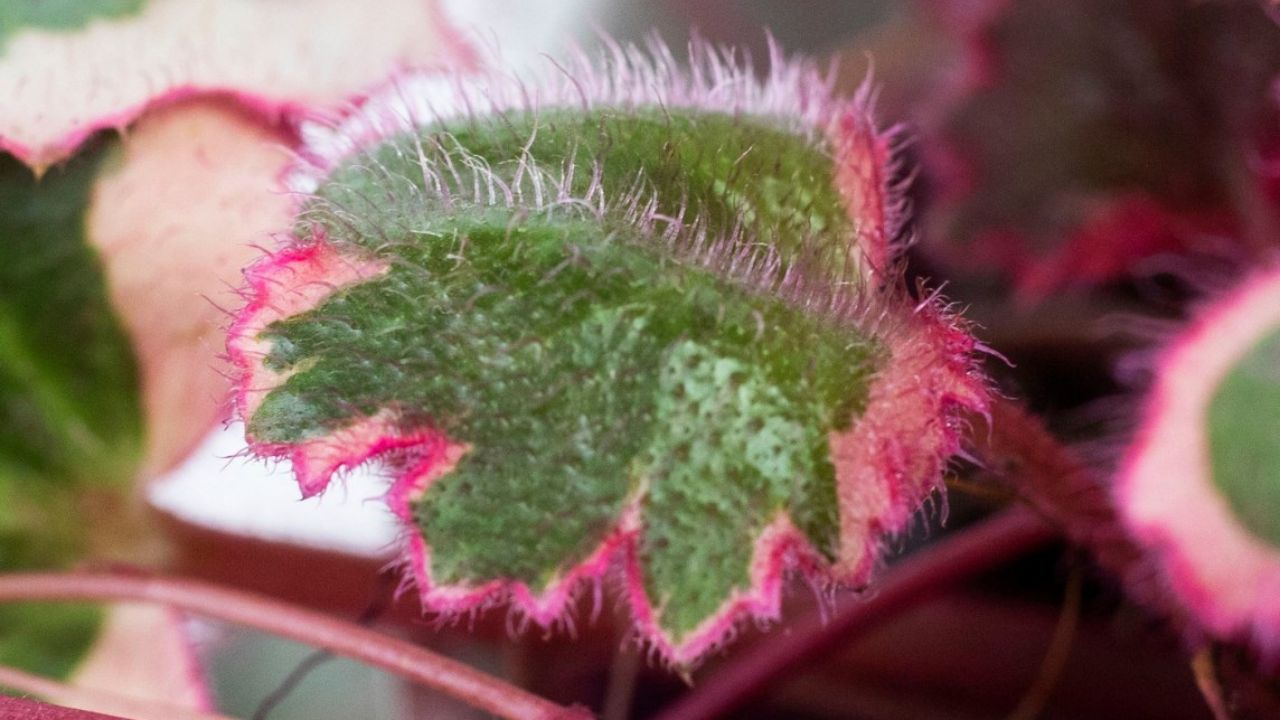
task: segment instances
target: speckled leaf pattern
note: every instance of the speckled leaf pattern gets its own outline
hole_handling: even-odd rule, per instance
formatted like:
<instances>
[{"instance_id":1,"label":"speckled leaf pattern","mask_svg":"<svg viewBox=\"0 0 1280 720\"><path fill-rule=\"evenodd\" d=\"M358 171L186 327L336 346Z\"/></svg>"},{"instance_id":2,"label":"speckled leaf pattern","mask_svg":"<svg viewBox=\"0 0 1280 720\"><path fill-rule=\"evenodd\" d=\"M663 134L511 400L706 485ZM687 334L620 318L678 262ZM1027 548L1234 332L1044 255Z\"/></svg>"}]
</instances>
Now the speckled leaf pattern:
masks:
<instances>
[{"instance_id":1,"label":"speckled leaf pattern","mask_svg":"<svg viewBox=\"0 0 1280 720\"><path fill-rule=\"evenodd\" d=\"M835 438L851 433L873 398L876 377L897 357L887 336L912 312L875 303L906 300L884 288L858 238L885 229L851 213L847 204L861 189L841 187L828 127L804 129L785 117L752 116L713 106L665 107L655 104L514 109L500 116L441 120L393 133L325 169L295 226L295 243L250 271L251 303L233 331L230 352L244 367L240 405L258 453L291 456L305 492L321 491L333 472L381 455L397 470L391 504L412 526L409 553L423 598L433 609L458 612L509 593L527 615L545 626L560 617L579 580L597 579L621 556L640 632L669 660L687 665L724 640L741 616L775 616L779 576L795 567L818 579L862 581L879 539L859 533L856 552L846 552L853 530L841 514ZM913 509L934 486L936 476L902 493ZM955 362L967 369L962 334ZM852 176L884 178L881 168ZM918 421L945 426L940 414Z\"/></svg>"},{"instance_id":2,"label":"speckled leaf pattern","mask_svg":"<svg viewBox=\"0 0 1280 720\"><path fill-rule=\"evenodd\" d=\"M360 247L339 249L390 266L383 275L338 293L314 309L267 328L273 349L264 362L278 372L296 371L257 408L248 429L260 443L293 443L323 436L350 420L352 407L366 417L398 404L404 427L429 426L472 448L412 506L430 548L432 580L449 585L480 585L492 578L514 578L539 594L591 554L616 529L628 501L644 491L646 586L670 608L664 626L677 637L714 612L735 589L748 587L753 540L782 511L806 518L811 542L832 554L835 544L834 475L826 454L827 432L849 424L862 403L877 354L875 341L837 317L811 317L778 300L745 290L688 260L664 256L620 222L611 233L593 213L569 206L530 213L528 208L442 207L425 200L403 218L406 202L427 189L408 180L419 163L414 144L405 140L384 150L373 169L362 161L337 172L308 217L327 238L343 232L341 209L377 192L392 201L359 215L370 231L346 238ZM777 231L788 226L767 215L772 198L757 201L745 192L778 186L798 195L826 193L825 203L793 221L792 204L776 203L798 227L791 242L798 247L817 225L847 225L822 155L776 131L720 116L616 117L548 117L530 154L560 159L577 147L588 169L600 146L578 141L583 128L606 128L597 137L619 149L619 163L605 158L605 189L641 171L710 206L716 199L717 171L752 148L761 159L741 171L754 182L724 189ZM491 140L482 158L494 165L519 153L526 134L483 131L450 133L460 145L476 135ZM659 152L668 142L701 152L710 167ZM416 231L389 244L379 231L398 219ZM429 147L444 143L442 130L419 141ZM585 171L573 192L584 194L593 177ZM779 164L783 177L764 174Z\"/></svg>"}]
</instances>

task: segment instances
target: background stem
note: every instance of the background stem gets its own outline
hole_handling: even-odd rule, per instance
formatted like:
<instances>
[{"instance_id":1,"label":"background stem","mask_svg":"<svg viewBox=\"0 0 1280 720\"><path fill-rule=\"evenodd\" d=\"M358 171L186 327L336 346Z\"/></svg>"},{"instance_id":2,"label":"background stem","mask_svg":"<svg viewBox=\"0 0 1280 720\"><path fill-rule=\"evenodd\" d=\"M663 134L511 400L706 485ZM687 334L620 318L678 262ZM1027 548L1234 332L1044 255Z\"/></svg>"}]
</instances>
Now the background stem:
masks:
<instances>
[{"instance_id":1,"label":"background stem","mask_svg":"<svg viewBox=\"0 0 1280 720\"><path fill-rule=\"evenodd\" d=\"M1119 516L1107 485L1097 471L1051 434L1041 420L1010 400L997 399L992 404L990 418L972 417L971 441L974 454L984 466L984 473L1011 490L1073 543L1085 549L1100 567L1121 582L1128 596L1143 606L1165 615L1176 629L1185 628L1185 618L1153 577L1153 570L1146 564L1142 550L1132 541Z\"/></svg>"},{"instance_id":2,"label":"background stem","mask_svg":"<svg viewBox=\"0 0 1280 720\"><path fill-rule=\"evenodd\" d=\"M135 720L233 720L226 716L123 695L93 688L80 687L30 673L17 668L0 665L0 687L57 702L60 706L113 713ZM0 713L0 717L10 717Z\"/></svg>"},{"instance_id":3,"label":"background stem","mask_svg":"<svg viewBox=\"0 0 1280 720\"><path fill-rule=\"evenodd\" d=\"M27 699L0 695L0 716L9 720L127 720L116 716L112 716L49 704Z\"/></svg>"},{"instance_id":4,"label":"background stem","mask_svg":"<svg viewBox=\"0 0 1280 720\"><path fill-rule=\"evenodd\" d=\"M0 576L0 601L148 601L167 605L189 612L252 627L356 659L422 685L440 691L480 709L511 720L544 720L591 717L585 709L563 707L461 663L412 644L328 615L248 593L222 588L198 581L106 573L17 573Z\"/></svg>"},{"instance_id":5,"label":"background stem","mask_svg":"<svg viewBox=\"0 0 1280 720\"><path fill-rule=\"evenodd\" d=\"M1057 537L1049 526L1025 508L1015 507L918 551L886 572L869 598L849 603L825 623L817 613L789 624L792 632L739 654L733 662L718 669L716 675L660 714L658 720L706 720L726 715L746 703L766 687L874 627L877 623L940 595L969 578L1043 546Z\"/></svg>"}]
</instances>

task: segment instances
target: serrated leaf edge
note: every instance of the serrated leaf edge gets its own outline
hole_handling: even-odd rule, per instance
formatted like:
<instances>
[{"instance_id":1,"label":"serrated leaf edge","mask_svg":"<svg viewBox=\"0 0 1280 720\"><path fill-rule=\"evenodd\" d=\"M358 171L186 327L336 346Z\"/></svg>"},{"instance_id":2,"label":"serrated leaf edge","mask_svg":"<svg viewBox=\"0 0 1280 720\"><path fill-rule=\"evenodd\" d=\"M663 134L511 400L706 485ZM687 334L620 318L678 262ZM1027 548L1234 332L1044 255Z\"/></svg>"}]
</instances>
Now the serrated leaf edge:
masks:
<instances>
[{"instance_id":1,"label":"serrated leaf edge","mask_svg":"<svg viewBox=\"0 0 1280 720\"><path fill-rule=\"evenodd\" d=\"M830 437L842 505L872 499L867 511L841 510L841 561L832 568L783 511L755 541L749 590L736 593L699 626L676 641L660 629L659 612L645 592L637 553L643 491L638 489L599 548L537 593L523 583L497 579L475 586L443 585L431 579L431 549L413 518L412 504L465 450L429 427L404 432L391 409L346 428L341 435L294 446L251 444L256 455L291 458L305 495L320 492L334 473L384 454L396 469L387 501L404 523L409 572L425 607L448 616L473 611L511 599L514 610L542 628L573 621L567 611L582 586L591 585L598 597L606 575L621 561L623 582L639 634L665 662L687 667L726 642L743 619L778 620L784 579L792 567L816 586L865 584L882 555L884 537L903 531L916 510L941 486L940 471L961 445L960 411L986 412L987 385L972 361L977 344L962 325L933 294L917 305L902 288L895 254L906 207L894 149L900 130L878 131L871 116L875 92L865 83L851 101L831 100L832 78L819 75L809 63L786 61L772 44L773 70L759 83L730 54L695 40L691 48L693 76L677 74L670 52L659 43L644 51L609 44L615 64L602 72L580 54L567 70L560 66L535 93L519 78L453 79L456 108L440 105L439 78L413 73L396 76L339 124L308 127L303 162L286 178L291 190L308 194L343 160L403 131L452 116L562 104L570 107L615 104L625 108L658 101L667 107L772 113L798 132L825 136L837 154L835 178L871 273L865 293L880 299L881 316L862 318L889 341L891 358L871 389L871 404L848 432ZM283 250L248 274L250 307L242 318L261 311L273 286L288 287L289 263L308 261L306 247ZM238 355L246 386L265 393L276 379L255 375L248 361L267 350L244 339L262 320L236 323L230 343L251 349ZM904 417L918 422L898 442L888 439ZM242 393L240 411L248 419L257 405L249 393ZM332 286L361 279L358 270ZM308 294L311 305L323 298ZM862 452L850 449L871 442Z\"/></svg>"}]
</instances>

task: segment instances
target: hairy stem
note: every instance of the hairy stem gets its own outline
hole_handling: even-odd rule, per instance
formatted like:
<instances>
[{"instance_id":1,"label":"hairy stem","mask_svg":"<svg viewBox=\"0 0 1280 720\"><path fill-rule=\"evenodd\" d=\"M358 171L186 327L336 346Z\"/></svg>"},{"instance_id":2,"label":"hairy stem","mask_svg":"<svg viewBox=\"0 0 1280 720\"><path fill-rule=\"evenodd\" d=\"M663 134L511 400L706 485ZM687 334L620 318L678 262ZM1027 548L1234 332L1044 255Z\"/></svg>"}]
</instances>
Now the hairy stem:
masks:
<instances>
[{"instance_id":1,"label":"hairy stem","mask_svg":"<svg viewBox=\"0 0 1280 720\"><path fill-rule=\"evenodd\" d=\"M1133 542L1123 526L1110 496L1110 489L1096 471L1054 437L1039 419L1012 400L996 400L991 404L989 421L973 417L972 445L974 454L984 466L986 474L1010 489L1072 542L1090 553L1099 566L1121 582L1129 596L1143 605L1164 612L1176 626L1181 624L1178 611L1151 576L1152 570L1145 565L1143 552Z\"/></svg>"},{"instance_id":2,"label":"hairy stem","mask_svg":"<svg viewBox=\"0 0 1280 720\"><path fill-rule=\"evenodd\" d=\"M591 717L585 710L560 706L456 661L409 643L325 614L248 593L222 588L198 581L107 573L17 573L0 576L0 601L145 601L163 604L189 612L255 628L347 656L451 696L480 709L511 720L543 720Z\"/></svg>"},{"instance_id":3,"label":"hairy stem","mask_svg":"<svg viewBox=\"0 0 1280 720\"><path fill-rule=\"evenodd\" d=\"M1039 420L1013 401L997 400L992 404L988 430L984 432L982 423L974 422L974 450L988 472L1059 529L1072 542L1089 552L1099 566L1119 581L1130 598L1160 614L1177 630L1186 631L1188 620L1176 601L1169 596L1139 547L1134 544L1121 522L1107 486L1097 472L1056 439ZM1212 681L1211 668L1202 652L1193 659L1196 680L1209 707L1216 717L1225 717L1220 690Z\"/></svg>"},{"instance_id":4,"label":"hairy stem","mask_svg":"<svg viewBox=\"0 0 1280 720\"><path fill-rule=\"evenodd\" d=\"M792 623L792 631L767 643L761 643L722 668L710 680L663 712L659 720L703 720L725 715L742 706L764 688L852 640L884 620L942 594L971 577L1009 561L1051 541L1056 535L1048 525L1025 509L1015 507L966 530L962 530L900 562L883 576L873 597L848 604L824 624L816 609L810 616Z\"/></svg>"}]
</instances>

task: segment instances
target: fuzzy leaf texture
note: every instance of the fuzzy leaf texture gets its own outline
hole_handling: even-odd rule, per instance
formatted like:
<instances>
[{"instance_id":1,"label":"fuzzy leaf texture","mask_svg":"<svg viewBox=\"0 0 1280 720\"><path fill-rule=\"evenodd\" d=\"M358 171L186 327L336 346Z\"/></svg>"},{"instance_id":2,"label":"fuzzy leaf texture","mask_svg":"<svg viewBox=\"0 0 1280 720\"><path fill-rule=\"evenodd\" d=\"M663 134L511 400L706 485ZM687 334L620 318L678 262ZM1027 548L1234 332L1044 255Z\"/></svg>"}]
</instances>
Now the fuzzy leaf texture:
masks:
<instances>
[{"instance_id":1,"label":"fuzzy leaf texture","mask_svg":"<svg viewBox=\"0 0 1280 720\"><path fill-rule=\"evenodd\" d=\"M1280 463L1276 437L1280 430L1280 270L1261 271L1207 308L1160 356L1158 380L1147 401L1138 438L1131 448L1119 482L1120 505L1135 536L1152 555L1174 593L1204 632L1220 638L1252 643L1269 661L1280 656Z\"/></svg>"},{"instance_id":2,"label":"fuzzy leaf texture","mask_svg":"<svg viewBox=\"0 0 1280 720\"><path fill-rule=\"evenodd\" d=\"M619 567L640 633L668 660L687 667L726 639L742 617L776 618L784 572L795 568L818 582L865 583L885 535L902 529L913 511L938 487L939 470L957 444L954 410L984 405L983 385L970 370L971 340L934 301L912 302L892 269L897 214L889 138L872 125L866 95L840 102L812 67L775 58L769 78L758 82L729 55L695 46L691 70L678 72L665 48L617 49L602 63L583 60L529 84L493 75L448 87L419 76L399 77L338 128L312 134L311 163L292 174L294 186L309 190L289 243L249 271L249 303L231 332L230 353L242 369L239 404L255 452L292 460L305 494L320 492L336 472L378 456L395 470L389 502L406 524L409 561L426 608L455 613L506 597L541 626L561 619L575 590Z\"/></svg>"}]
</instances>

